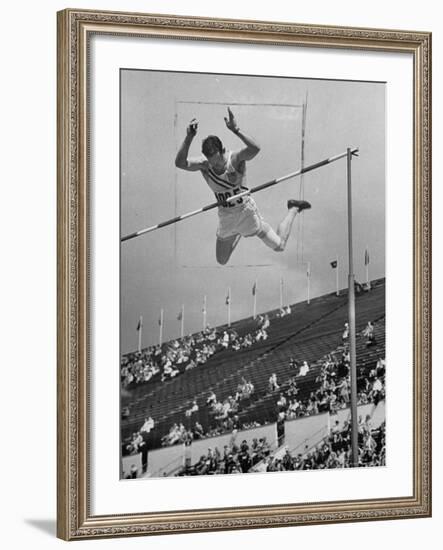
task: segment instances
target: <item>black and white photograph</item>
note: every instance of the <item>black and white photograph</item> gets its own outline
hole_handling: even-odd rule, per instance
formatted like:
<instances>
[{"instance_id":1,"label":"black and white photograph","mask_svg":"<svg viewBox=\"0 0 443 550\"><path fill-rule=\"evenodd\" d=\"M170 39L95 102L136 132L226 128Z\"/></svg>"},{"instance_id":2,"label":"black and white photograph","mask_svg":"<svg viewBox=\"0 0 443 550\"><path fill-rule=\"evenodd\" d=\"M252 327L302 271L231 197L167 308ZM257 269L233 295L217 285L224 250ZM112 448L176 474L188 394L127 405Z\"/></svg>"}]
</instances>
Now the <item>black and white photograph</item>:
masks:
<instances>
[{"instance_id":1,"label":"black and white photograph","mask_svg":"<svg viewBox=\"0 0 443 550\"><path fill-rule=\"evenodd\" d=\"M121 226L120 325L121 367L121 477L125 479L384 466L386 458L385 419L385 83L121 69L120 78Z\"/></svg>"}]
</instances>

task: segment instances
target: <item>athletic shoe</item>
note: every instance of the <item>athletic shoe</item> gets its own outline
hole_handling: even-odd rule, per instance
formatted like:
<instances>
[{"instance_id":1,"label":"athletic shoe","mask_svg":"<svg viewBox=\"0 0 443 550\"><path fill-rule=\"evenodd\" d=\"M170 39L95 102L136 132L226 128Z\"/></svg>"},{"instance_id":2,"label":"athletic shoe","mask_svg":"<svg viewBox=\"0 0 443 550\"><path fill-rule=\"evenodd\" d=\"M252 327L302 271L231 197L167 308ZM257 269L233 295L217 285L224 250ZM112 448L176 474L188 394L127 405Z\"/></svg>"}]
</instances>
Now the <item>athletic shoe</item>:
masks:
<instances>
[{"instance_id":1,"label":"athletic shoe","mask_svg":"<svg viewBox=\"0 0 443 550\"><path fill-rule=\"evenodd\" d=\"M293 208L297 208L299 212L306 209L311 209L311 205L308 201L291 199L287 201L287 205L288 209Z\"/></svg>"}]
</instances>

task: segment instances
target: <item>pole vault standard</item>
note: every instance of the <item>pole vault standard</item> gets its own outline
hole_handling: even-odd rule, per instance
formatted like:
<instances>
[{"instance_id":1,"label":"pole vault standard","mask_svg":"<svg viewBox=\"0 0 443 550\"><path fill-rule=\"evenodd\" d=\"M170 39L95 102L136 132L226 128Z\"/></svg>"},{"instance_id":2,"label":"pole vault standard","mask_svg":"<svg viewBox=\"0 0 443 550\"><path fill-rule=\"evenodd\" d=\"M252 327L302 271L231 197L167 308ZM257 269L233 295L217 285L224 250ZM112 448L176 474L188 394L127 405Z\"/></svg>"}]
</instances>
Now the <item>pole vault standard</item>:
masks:
<instances>
[{"instance_id":1,"label":"pole vault standard","mask_svg":"<svg viewBox=\"0 0 443 550\"><path fill-rule=\"evenodd\" d=\"M358 425L357 392L356 346L355 298L355 292L353 262L352 209L352 189L351 174L352 152L348 147L347 152L347 191L348 213L348 319L349 329L350 363L351 406L350 408L351 414L351 435L352 457L352 463L354 467L358 467L359 460L358 451Z\"/></svg>"},{"instance_id":2,"label":"pole vault standard","mask_svg":"<svg viewBox=\"0 0 443 550\"><path fill-rule=\"evenodd\" d=\"M349 149L345 152L340 154L323 160L276 179L266 182L251 189L238 194L226 199L227 202L235 201L244 196L255 193L262 190L275 185L289 179L306 173L331 163L348 156L348 151L350 151L350 155L358 155L358 148ZM127 235L121 238L121 242L129 240L150 232L175 223L179 222L183 220L218 207L219 203L215 202L191 212L178 216L157 224Z\"/></svg>"}]
</instances>

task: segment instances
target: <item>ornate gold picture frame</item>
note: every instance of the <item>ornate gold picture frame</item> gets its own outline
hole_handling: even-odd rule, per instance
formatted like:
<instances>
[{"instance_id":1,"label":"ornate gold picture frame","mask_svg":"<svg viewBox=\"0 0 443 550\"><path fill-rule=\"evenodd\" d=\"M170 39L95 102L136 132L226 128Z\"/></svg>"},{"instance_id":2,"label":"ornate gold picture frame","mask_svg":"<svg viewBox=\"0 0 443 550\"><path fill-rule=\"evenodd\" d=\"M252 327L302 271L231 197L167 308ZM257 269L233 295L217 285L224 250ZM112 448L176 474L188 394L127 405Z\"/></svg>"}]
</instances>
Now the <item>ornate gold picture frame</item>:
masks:
<instances>
[{"instance_id":1,"label":"ornate gold picture frame","mask_svg":"<svg viewBox=\"0 0 443 550\"><path fill-rule=\"evenodd\" d=\"M107 12L69 9L58 13L58 163L57 167L58 217L58 445L58 537L67 540L142 535L148 535L376 520L428 517L431 513L431 34L423 32L319 26L272 22L224 20L163 15ZM130 513L116 509L109 513L95 512L93 504L95 498L92 483L99 465L91 459L91 442L94 438L92 350L95 316L92 312L91 266L96 262L96 248L91 246L97 205L93 202L91 152L95 145L91 131L93 123L91 87L97 67L91 60L92 41L96 36L141 41L148 39L161 45L166 40L192 41L203 46L242 44L254 47L316 49L320 52L340 50L362 55L377 52L380 57L401 54L409 56L412 68L413 126L410 164L412 168L412 235L405 234L406 248L410 251L412 262L406 268L411 272L412 292L403 300L411 305L412 333L403 336L410 344L412 369L405 371L405 376L410 378L412 401L410 492L403 496L292 502L268 503L266 493L258 505L166 508L155 506L155 492L150 492L152 504L148 513L144 508ZM156 490L161 491L158 484L168 480L157 480ZM118 431L118 413L114 430Z\"/></svg>"}]
</instances>

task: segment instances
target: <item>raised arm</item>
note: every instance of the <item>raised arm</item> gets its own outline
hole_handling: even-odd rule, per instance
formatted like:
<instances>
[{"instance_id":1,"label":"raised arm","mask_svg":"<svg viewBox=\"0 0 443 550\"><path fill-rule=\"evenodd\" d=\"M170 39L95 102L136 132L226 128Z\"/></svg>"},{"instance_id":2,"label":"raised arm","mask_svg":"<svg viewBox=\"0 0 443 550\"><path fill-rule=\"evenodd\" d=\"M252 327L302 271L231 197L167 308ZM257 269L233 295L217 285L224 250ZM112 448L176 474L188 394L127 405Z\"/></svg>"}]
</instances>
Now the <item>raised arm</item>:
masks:
<instances>
[{"instance_id":1,"label":"raised arm","mask_svg":"<svg viewBox=\"0 0 443 550\"><path fill-rule=\"evenodd\" d=\"M257 143L252 137L248 136L241 131L235 118L230 108L228 106L228 117L224 118L227 128L240 138L246 147L234 153L233 163L239 166L243 161L248 161L254 158L260 151L260 147Z\"/></svg>"},{"instance_id":2,"label":"raised arm","mask_svg":"<svg viewBox=\"0 0 443 550\"><path fill-rule=\"evenodd\" d=\"M198 123L196 119L192 119L190 123L187 128L186 135L184 140L176 155L175 164L178 168L189 171L197 171L202 169L204 165L204 161L200 159L188 159L189 149L192 142L194 138L197 133Z\"/></svg>"}]
</instances>

